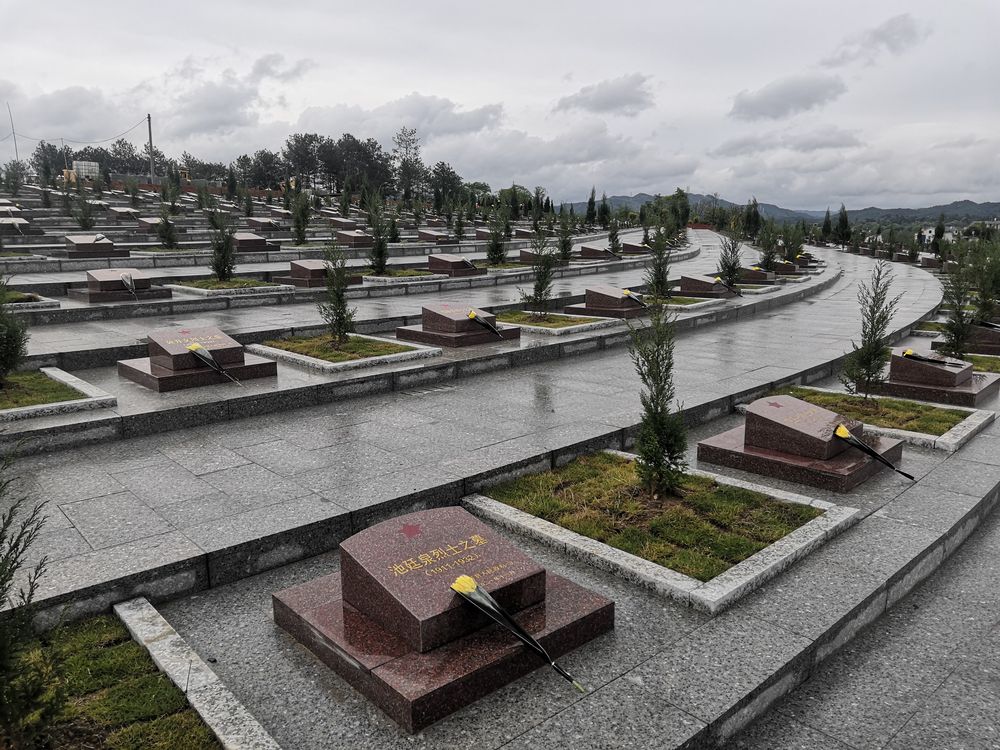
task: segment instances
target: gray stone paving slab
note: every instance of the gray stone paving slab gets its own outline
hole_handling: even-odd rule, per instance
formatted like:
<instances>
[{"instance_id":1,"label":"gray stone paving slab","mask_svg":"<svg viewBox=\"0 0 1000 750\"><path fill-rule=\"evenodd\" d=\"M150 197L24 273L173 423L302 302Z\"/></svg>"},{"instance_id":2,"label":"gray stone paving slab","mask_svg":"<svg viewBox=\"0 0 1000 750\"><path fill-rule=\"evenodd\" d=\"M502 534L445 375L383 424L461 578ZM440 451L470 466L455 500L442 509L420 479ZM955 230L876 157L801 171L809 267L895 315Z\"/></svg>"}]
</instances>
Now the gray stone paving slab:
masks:
<instances>
[{"instance_id":1,"label":"gray stone paving slab","mask_svg":"<svg viewBox=\"0 0 1000 750\"><path fill-rule=\"evenodd\" d=\"M61 509L92 548L97 550L144 538L166 533L173 528L156 511L144 504L142 500L131 492L120 492L62 505Z\"/></svg>"},{"instance_id":2,"label":"gray stone paving slab","mask_svg":"<svg viewBox=\"0 0 1000 750\"><path fill-rule=\"evenodd\" d=\"M895 498L891 503L876 512L880 516L890 518L941 533L949 529L964 518L979 503L979 497L919 484L908 489Z\"/></svg>"},{"instance_id":3,"label":"gray stone paving slab","mask_svg":"<svg viewBox=\"0 0 1000 750\"><path fill-rule=\"evenodd\" d=\"M214 493L215 488L176 462L154 464L139 471L120 472L112 475L122 486L127 488L149 506L153 508Z\"/></svg>"},{"instance_id":4,"label":"gray stone paving slab","mask_svg":"<svg viewBox=\"0 0 1000 750\"><path fill-rule=\"evenodd\" d=\"M922 481L926 484L948 490L960 489L964 493L982 496L993 491L1000 485L1000 466L965 460L964 449L931 471ZM975 440L969 447L975 446Z\"/></svg>"}]
</instances>

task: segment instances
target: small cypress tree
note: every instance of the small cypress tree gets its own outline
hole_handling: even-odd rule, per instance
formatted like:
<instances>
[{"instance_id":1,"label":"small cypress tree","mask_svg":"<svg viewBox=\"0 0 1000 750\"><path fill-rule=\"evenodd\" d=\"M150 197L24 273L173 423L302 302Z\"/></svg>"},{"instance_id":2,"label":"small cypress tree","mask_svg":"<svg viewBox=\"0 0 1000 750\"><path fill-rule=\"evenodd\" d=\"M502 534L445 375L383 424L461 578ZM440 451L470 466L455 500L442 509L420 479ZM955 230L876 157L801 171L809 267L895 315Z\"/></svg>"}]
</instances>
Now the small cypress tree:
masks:
<instances>
[{"instance_id":1,"label":"small cypress tree","mask_svg":"<svg viewBox=\"0 0 1000 750\"><path fill-rule=\"evenodd\" d=\"M827 208L821 230L821 239L825 242L829 241L832 234L832 221L829 208Z\"/></svg>"},{"instance_id":2,"label":"small cypress tree","mask_svg":"<svg viewBox=\"0 0 1000 750\"><path fill-rule=\"evenodd\" d=\"M663 300L671 297L671 288L669 280L670 258L670 247L663 227L658 227L652 239L650 258L646 268L644 282L648 294L655 298Z\"/></svg>"},{"instance_id":3,"label":"small cypress tree","mask_svg":"<svg viewBox=\"0 0 1000 750\"><path fill-rule=\"evenodd\" d=\"M339 198L339 212L343 218L347 218L349 214L351 202L350 180L345 179Z\"/></svg>"},{"instance_id":4,"label":"small cypress tree","mask_svg":"<svg viewBox=\"0 0 1000 750\"><path fill-rule=\"evenodd\" d=\"M768 220L763 222L757 237L757 243L760 253L758 264L764 271L773 271L777 261L777 256L778 238L776 229L772 220Z\"/></svg>"},{"instance_id":5,"label":"small cypress tree","mask_svg":"<svg viewBox=\"0 0 1000 750\"><path fill-rule=\"evenodd\" d=\"M30 337L23 319L16 315L4 306L9 296L8 279L0 276L0 388L5 388L7 377L17 370L27 353L27 344Z\"/></svg>"},{"instance_id":6,"label":"small cypress tree","mask_svg":"<svg viewBox=\"0 0 1000 750\"><path fill-rule=\"evenodd\" d=\"M609 250L614 253L620 253L622 245L619 235L619 226L617 220L610 221L608 238L609 246Z\"/></svg>"},{"instance_id":7,"label":"small cypress tree","mask_svg":"<svg viewBox=\"0 0 1000 750\"><path fill-rule=\"evenodd\" d=\"M569 263L572 257L573 237L572 228L567 214L563 213L560 219L560 223L558 236L559 250L559 260L564 263Z\"/></svg>"},{"instance_id":8,"label":"small cypress tree","mask_svg":"<svg viewBox=\"0 0 1000 750\"><path fill-rule=\"evenodd\" d=\"M532 268L534 275L533 288L530 294L519 289L521 300L527 310L536 313L533 318L537 320L547 319L547 311L551 298L556 259L547 237L543 232L537 231L531 241L531 246L534 257Z\"/></svg>"},{"instance_id":9,"label":"small cypress tree","mask_svg":"<svg viewBox=\"0 0 1000 750\"><path fill-rule=\"evenodd\" d=\"M735 287L740 282L742 265L741 256L742 220L735 214L730 221L728 230L722 235L717 274L725 284L731 287Z\"/></svg>"},{"instance_id":10,"label":"small cypress tree","mask_svg":"<svg viewBox=\"0 0 1000 750\"><path fill-rule=\"evenodd\" d=\"M300 193L295 199L292 215L294 242L299 245L304 244L307 238L306 234L311 210L308 196Z\"/></svg>"},{"instance_id":11,"label":"small cypress tree","mask_svg":"<svg viewBox=\"0 0 1000 750\"><path fill-rule=\"evenodd\" d=\"M489 236L487 242L487 263L492 266L503 265L506 261L505 226L510 224L499 207L495 207L490 215L489 222Z\"/></svg>"},{"instance_id":12,"label":"small cypress tree","mask_svg":"<svg viewBox=\"0 0 1000 750\"><path fill-rule=\"evenodd\" d=\"M630 327L630 354L643 387L639 394L643 411L635 446L638 457L636 468L641 484L655 498L675 492L683 480L686 463L687 436L682 416L673 409L675 390L672 376L675 342L672 317L661 307L650 307L650 325L645 328Z\"/></svg>"},{"instance_id":13,"label":"small cypress tree","mask_svg":"<svg viewBox=\"0 0 1000 750\"><path fill-rule=\"evenodd\" d=\"M168 207L166 205L161 208L161 220L156 226L156 232L162 246L168 249L173 249L178 247L178 242L176 228L170 214Z\"/></svg>"},{"instance_id":14,"label":"small cypress tree","mask_svg":"<svg viewBox=\"0 0 1000 750\"><path fill-rule=\"evenodd\" d=\"M852 343L853 351L846 356L840 379L850 393L860 393L866 398L878 389L886 378L884 371L890 359L890 350L886 343L889 326L901 296L889 297L893 278L889 265L884 261L877 261L869 281L860 283L857 295L862 317L860 345Z\"/></svg>"},{"instance_id":15,"label":"small cypress tree","mask_svg":"<svg viewBox=\"0 0 1000 750\"><path fill-rule=\"evenodd\" d=\"M93 208L85 196L80 196L77 201L76 207L73 214L75 219L82 230L92 230L96 222L93 213Z\"/></svg>"},{"instance_id":16,"label":"small cypress tree","mask_svg":"<svg viewBox=\"0 0 1000 750\"><path fill-rule=\"evenodd\" d=\"M388 241L392 243L399 243L401 239L397 218L394 214L390 219L388 233Z\"/></svg>"},{"instance_id":17,"label":"small cypress tree","mask_svg":"<svg viewBox=\"0 0 1000 750\"><path fill-rule=\"evenodd\" d=\"M335 349L339 348L349 341L349 334L354 332L354 316L357 310L348 306L346 292L349 282L349 274L343 252L333 247L328 247L323 251L326 262L326 297L317 304L320 315L326 323L331 339L331 346Z\"/></svg>"},{"instance_id":18,"label":"small cypress tree","mask_svg":"<svg viewBox=\"0 0 1000 750\"><path fill-rule=\"evenodd\" d=\"M610 207L608 203L606 193L602 195L601 203L598 208L597 216L599 225L605 230L608 228L611 218Z\"/></svg>"},{"instance_id":19,"label":"small cypress tree","mask_svg":"<svg viewBox=\"0 0 1000 750\"><path fill-rule=\"evenodd\" d=\"M371 233L373 237L373 244L368 256L368 261L373 274L379 276L386 275L388 268L388 229L380 199L376 195L372 195L367 204L367 208Z\"/></svg>"},{"instance_id":20,"label":"small cypress tree","mask_svg":"<svg viewBox=\"0 0 1000 750\"><path fill-rule=\"evenodd\" d=\"M971 249L964 243L956 246L952 259L954 264L950 271L943 279L943 304L949 308L944 325L942 351L952 357L961 358L967 353L974 330L976 316L974 312L967 309L972 299L976 282L974 266L970 261Z\"/></svg>"},{"instance_id":21,"label":"small cypress tree","mask_svg":"<svg viewBox=\"0 0 1000 750\"><path fill-rule=\"evenodd\" d=\"M249 191L244 195L244 216L248 218L254 216L254 205L252 197Z\"/></svg>"},{"instance_id":22,"label":"small cypress tree","mask_svg":"<svg viewBox=\"0 0 1000 750\"><path fill-rule=\"evenodd\" d=\"M52 203L51 198L51 190L47 189L43 189L41 192L41 204L43 208L51 208Z\"/></svg>"},{"instance_id":23,"label":"small cypress tree","mask_svg":"<svg viewBox=\"0 0 1000 750\"><path fill-rule=\"evenodd\" d=\"M851 236L851 229L847 211L843 203L838 213L837 224L834 237L837 243L843 248L850 242Z\"/></svg>"},{"instance_id":24,"label":"small cypress tree","mask_svg":"<svg viewBox=\"0 0 1000 750\"><path fill-rule=\"evenodd\" d=\"M210 240L212 252L211 265L212 270L217 280L223 282L228 281L232 278L235 267L235 244L234 240L235 228L231 220L227 217L219 219L218 223L212 231ZM216 216L223 216L217 212Z\"/></svg>"},{"instance_id":25,"label":"small cypress tree","mask_svg":"<svg viewBox=\"0 0 1000 750\"><path fill-rule=\"evenodd\" d=\"M454 225L453 225L456 242L461 243L464 237L465 231L465 222L462 210L461 209L455 214L454 221Z\"/></svg>"},{"instance_id":26,"label":"small cypress tree","mask_svg":"<svg viewBox=\"0 0 1000 750\"><path fill-rule=\"evenodd\" d=\"M588 226L592 226L597 221L596 200L596 190L592 185L592 189L588 199L586 208L585 221Z\"/></svg>"}]
</instances>

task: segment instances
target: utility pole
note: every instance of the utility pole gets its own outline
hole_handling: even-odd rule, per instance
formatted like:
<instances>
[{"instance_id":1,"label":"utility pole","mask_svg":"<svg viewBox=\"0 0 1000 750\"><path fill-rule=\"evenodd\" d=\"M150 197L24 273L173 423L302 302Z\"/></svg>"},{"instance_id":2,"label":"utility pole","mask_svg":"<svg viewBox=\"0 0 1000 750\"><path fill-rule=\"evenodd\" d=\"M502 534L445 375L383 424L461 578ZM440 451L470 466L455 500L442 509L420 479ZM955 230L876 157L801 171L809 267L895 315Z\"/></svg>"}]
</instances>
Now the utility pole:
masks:
<instances>
[{"instance_id":1,"label":"utility pole","mask_svg":"<svg viewBox=\"0 0 1000 750\"><path fill-rule=\"evenodd\" d=\"M149 138L148 144L149 150L149 165L150 185L154 184L154 156L151 123L151 117L149 113L147 113L148 136Z\"/></svg>"},{"instance_id":2,"label":"utility pole","mask_svg":"<svg viewBox=\"0 0 1000 750\"><path fill-rule=\"evenodd\" d=\"M15 153L15 160L20 162L19 157L17 144L16 137L16 132L14 132L14 126L11 109L8 101L7 103L6 103L10 120L11 128L12 132L13 142Z\"/></svg>"}]
</instances>

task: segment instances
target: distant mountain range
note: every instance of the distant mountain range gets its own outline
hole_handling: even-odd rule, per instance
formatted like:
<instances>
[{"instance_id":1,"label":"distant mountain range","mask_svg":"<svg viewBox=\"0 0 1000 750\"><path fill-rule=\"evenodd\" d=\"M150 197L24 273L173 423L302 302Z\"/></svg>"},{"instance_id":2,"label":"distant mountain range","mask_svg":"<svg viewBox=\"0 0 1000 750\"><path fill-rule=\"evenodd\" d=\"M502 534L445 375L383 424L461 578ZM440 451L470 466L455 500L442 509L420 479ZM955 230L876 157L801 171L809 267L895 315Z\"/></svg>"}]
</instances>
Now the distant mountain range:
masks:
<instances>
[{"instance_id":1,"label":"distant mountain range","mask_svg":"<svg viewBox=\"0 0 1000 750\"><path fill-rule=\"evenodd\" d=\"M1000 219L1000 202L988 202L980 203L964 200L941 205L912 209L871 207L847 211L851 222L877 222L903 224L936 222L943 214L945 222L965 224L977 221ZM762 216L780 222L805 220L810 223L822 221L826 210L787 209L770 203L758 203ZM640 193L632 196L608 196L608 202L613 210L623 206L636 212L644 203L654 200L654 195ZM699 203L710 203L714 197L702 194L688 193L692 208ZM586 201L572 204L577 215L586 211ZM718 203L724 207L731 207L737 204L719 197ZM835 220L838 206L831 206L831 214Z\"/></svg>"}]
</instances>

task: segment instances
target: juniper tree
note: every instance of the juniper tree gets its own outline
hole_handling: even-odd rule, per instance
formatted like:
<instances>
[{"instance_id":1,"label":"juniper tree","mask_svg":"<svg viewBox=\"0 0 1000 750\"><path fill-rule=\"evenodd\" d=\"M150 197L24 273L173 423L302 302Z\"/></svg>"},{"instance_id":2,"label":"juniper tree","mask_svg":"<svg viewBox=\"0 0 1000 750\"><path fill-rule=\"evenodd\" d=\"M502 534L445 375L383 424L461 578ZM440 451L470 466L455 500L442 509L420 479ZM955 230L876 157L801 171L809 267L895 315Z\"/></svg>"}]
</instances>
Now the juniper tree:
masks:
<instances>
[{"instance_id":1,"label":"juniper tree","mask_svg":"<svg viewBox=\"0 0 1000 750\"><path fill-rule=\"evenodd\" d=\"M821 230L821 239L825 242L829 241L833 231L830 211L827 207Z\"/></svg>"},{"instance_id":2,"label":"juniper tree","mask_svg":"<svg viewBox=\"0 0 1000 750\"><path fill-rule=\"evenodd\" d=\"M51 199L51 190L47 189L43 189L41 192L41 206L44 208L50 208L52 204Z\"/></svg>"},{"instance_id":3,"label":"juniper tree","mask_svg":"<svg viewBox=\"0 0 1000 750\"><path fill-rule=\"evenodd\" d=\"M66 692L59 664L52 649L42 649L31 623L35 612L34 601L40 580L46 571L48 560L44 555L29 570L30 550L45 526L44 502L27 508L28 499L17 491L17 477L13 475L11 457L0 458L0 528L0 606L7 610L0 620L0 740L7 747L25 750L52 746L49 728L61 713L66 701Z\"/></svg>"},{"instance_id":4,"label":"juniper tree","mask_svg":"<svg viewBox=\"0 0 1000 750\"><path fill-rule=\"evenodd\" d=\"M803 239L801 231L797 225L793 224L784 224L782 231L783 250L785 260L793 263L801 252L803 245Z\"/></svg>"},{"instance_id":5,"label":"juniper tree","mask_svg":"<svg viewBox=\"0 0 1000 750\"><path fill-rule=\"evenodd\" d=\"M490 215L488 225L489 233L486 250L487 256L487 264L493 266L505 264L507 251L505 240L505 228L509 223L501 207L496 206Z\"/></svg>"},{"instance_id":6,"label":"juniper tree","mask_svg":"<svg viewBox=\"0 0 1000 750\"><path fill-rule=\"evenodd\" d=\"M598 208L597 215L598 222L602 229L607 229L609 225L611 217L610 207L608 203L606 193L602 194L602 198Z\"/></svg>"},{"instance_id":7,"label":"juniper tree","mask_svg":"<svg viewBox=\"0 0 1000 750\"><path fill-rule=\"evenodd\" d=\"M968 310L976 283L975 269L970 257L972 252L967 243L958 244L953 253L953 266L943 279L943 305L949 307L944 325L942 351L952 357L961 358L968 352L969 344L973 334L976 317L975 311Z\"/></svg>"},{"instance_id":8,"label":"juniper tree","mask_svg":"<svg viewBox=\"0 0 1000 750\"><path fill-rule=\"evenodd\" d=\"M346 291L349 284L349 274L343 252L333 247L329 247L324 250L324 256L326 263L326 297L317 304L320 315L326 323L331 339L332 348L339 348L349 341L349 334L354 332L354 317L356 309L350 308L347 302Z\"/></svg>"},{"instance_id":9,"label":"juniper tree","mask_svg":"<svg viewBox=\"0 0 1000 750\"><path fill-rule=\"evenodd\" d=\"M739 282L741 277L741 262L742 217L735 213L730 220L728 229L722 234L717 272L723 283L734 288Z\"/></svg>"},{"instance_id":10,"label":"juniper tree","mask_svg":"<svg viewBox=\"0 0 1000 750\"><path fill-rule=\"evenodd\" d=\"M556 257L545 234L541 231L536 231L531 241L531 247L534 257L532 265L532 270L534 275L533 288L530 294L519 289L522 302L527 310L538 314L532 317L539 319L547 318L547 310L550 302L556 262Z\"/></svg>"},{"instance_id":11,"label":"juniper tree","mask_svg":"<svg viewBox=\"0 0 1000 750\"><path fill-rule=\"evenodd\" d=\"M610 221L608 238L609 246L609 250L613 253L620 253L622 245L619 235L619 229L617 220Z\"/></svg>"},{"instance_id":12,"label":"juniper tree","mask_svg":"<svg viewBox=\"0 0 1000 750\"><path fill-rule=\"evenodd\" d=\"M764 221L757 236L757 243L760 253L758 264L764 271L773 271L777 260L777 256L778 238L776 229L772 220Z\"/></svg>"},{"instance_id":13,"label":"juniper tree","mask_svg":"<svg viewBox=\"0 0 1000 750\"><path fill-rule=\"evenodd\" d=\"M869 281L859 283L857 298L861 313L861 329L860 344L852 343L852 351L846 356L840 376L841 381L850 393L861 393L866 398L879 389L886 378L884 371L889 362L891 351L886 343L890 323L902 295L890 297L893 276L888 263L879 260L873 269Z\"/></svg>"},{"instance_id":14,"label":"juniper tree","mask_svg":"<svg viewBox=\"0 0 1000 750\"><path fill-rule=\"evenodd\" d=\"M16 315L4 306L9 296L7 278L0 277L0 388L5 387L9 375L17 370L27 353L27 344L30 337L23 319Z\"/></svg>"},{"instance_id":15,"label":"juniper tree","mask_svg":"<svg viewBox=\"0 0 1000 750\"><path fill-rule=\"evenodd\" d=\"M644 328L630 327L630 339L629 352L643 387L639 394L643 412L635 445L637 457L636 468L641 484L655 498L675 492L683 480L686 463L687 437L682 416L674 409L675 389L672 376L675 343L673 321L669 313L659 305L650 308L650 324Z\"/></svg>"},{"instance_id":16,"label":"juniper tree","mask_svg":"<svg viewBox=\"0 0 1000 750\"><path fill-rule=\"evenodd\" d=\"M650 259L646 267L644 282L647 294L652 297L664 300L671 296L671 288L669 280L670 258L670 247L663 227L658 227L652 239Z\"/></svg>"},{"instance_id":17,"label":"juniper tree","mask_svg":"<svg viewBox=\"0 0 1000 750\"><path fill-rule=\"evenodd\" d=\"M379 276L386 275L388 268L388 258L389 228L385 219L383 207L381 201L377 195L372 195L367 204L370 229L373 239L373 244L368 255L368 262L374 275Z\"/></svg>"},{"instance_id":18,"label":"juniper tree","mask_svg":"<svg viewBox=\"0 0 1000 750\"><path fill-rule=\"evenodd\" d=\"M83 230L91 230L95 225L95 219L93 213L93 207L85 197L81 196L78 200L73 215L79 226Z\"/></svg>"},{"instance_id":19,"label":"juniper tree","mask_svg":"<svg viewBox=\"0 0 1000 750\"><path fill-rule=\"evenodd\" d=\"M465 231L465 222L463 212L460 208L454 217L453 229L456 242L461 243L464 237Z\"/></svg>"},{"instance_id":20,"label":"juniper tree","mask_svg":"<svg viewBox=\"0 0 1000 750\"><path fill-rule=\"evenodd\" d=\"M218 218L211 233L210 241L212 254L211 261L211 268L217 280L221 282L229 281L233 275L235 267L235 243L234 238L235 228L229 216L225 214L225 218ZM217 212L212 216L223 216Z\"/></svg>"},{"instance_id":21,"label":"juniper tree","mask_svg":"<svg viewBox=\"0 0 1000 750\"><path fill-rule=\"evenodd\" d=\"M588 226L591 226L596 223L597 219L596 204L596 192L595 187L592 186L591 192L588 198L586 209L585 221Z\"/></svg>"},{"instance_id":22,"label":"juniper tree","mask_svg":"<svg viewBox=\"0 0 1000 750\"><path fill-rule=\"evenodd\" d=\"M254 205L252 197L249 191L245 194L244 201L244 216L249 218L253 216L254 212Z\"/></svg>"},{"instance_id":23,"label":"juniper tree","mask_svg":"<svg viewBox=\"0 0 1000 750\"><path fill-rule=\"evenodd\" d=\"M1000 257L1000 244L988 241L980 241L973 246L973 262L978 293L975 298L975 305L976 321L981 322L992 322L1000 310Z\"/></svg>"},{"instance_id":24,"label":"juniper tree","mask_svg":"<svg viewBox=\"0 0 1000 750\"><path fill-rule=\"evenodd\" d=\"M305 243L307 238L307 231L311 210L308 196L300 193L296 196L293 204L292 213L293 232L295 244L301 245Z\"/></svg>"},{"instance_id":25,"label":"juniper tree","mask_svg":"<svg viewBox=\"0 0 1000 750\"><path fill-rule=\"evenodd\" d=\"M397 218L394 214L390 219L388 230L388 241L391 243L399 243L401 239Z\"/></svg>"},{"instance_id":26,"label":"juniper tree","mask_svg":"<svg viewBox=\"0 0 1000 750\"><path fill-rule=\"evenodd\" d=\"M160 221L156 226L157 237L164 248L171 249L178 247L177 233L175 225L172 219L168 208L165 204L161 209Z\"/></svg>"},{"instance_id":27,"label":"juniper tree","mask_svg":"<svg viewBox=\"0 0 1000 750\"><path fill-rule=\"evenodd\" d=\"M847 211L843 203L841 205L838 214L837 223L834 236L836 241L842 248L847 245L851 238L851 229Z\"/></svg>"},{"instance_id":28,"label":"juniper tree","mask_svg":"<svg viewBox=\"0 0 1000 750\"><path fill-rule=\"evenodd\" d=\"M573 233L569 218L564 212L560 219L560 224L558 234L558 246L559 260L567 264L571 258L573 243Z\"/></svg>"}]
</instances>

